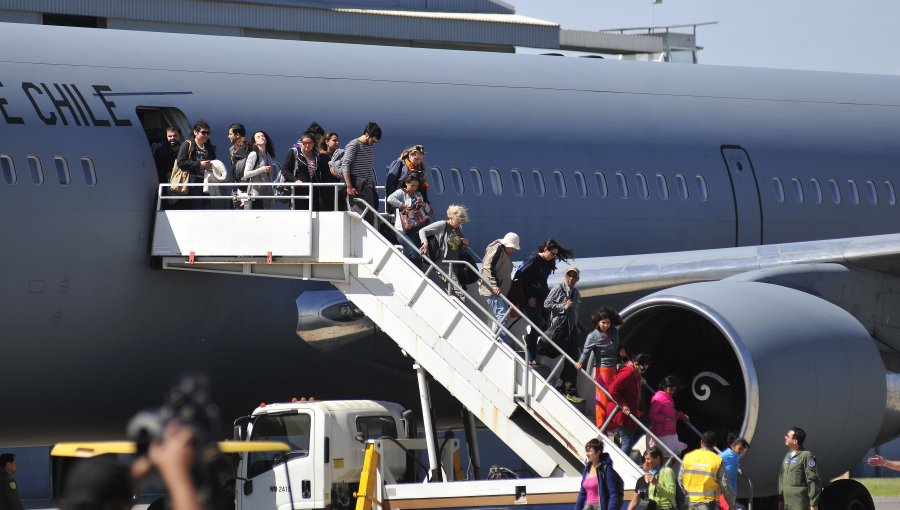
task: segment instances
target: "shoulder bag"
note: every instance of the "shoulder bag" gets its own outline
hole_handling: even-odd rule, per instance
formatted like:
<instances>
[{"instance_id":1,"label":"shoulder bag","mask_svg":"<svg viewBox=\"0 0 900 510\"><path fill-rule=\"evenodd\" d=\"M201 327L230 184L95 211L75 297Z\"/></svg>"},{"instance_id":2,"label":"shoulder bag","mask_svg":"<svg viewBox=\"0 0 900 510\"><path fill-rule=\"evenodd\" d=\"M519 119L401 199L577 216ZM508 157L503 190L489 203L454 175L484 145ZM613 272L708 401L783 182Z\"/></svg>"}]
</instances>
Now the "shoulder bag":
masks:
<instances>
[{"instance_id":1,"label":"shoulder bag","mask_svg":"<svg viewBox=\"0 0 900 510\"><path fill-rule=\"evenodd\" d=\"M178 165L177 157L176 160L173 164L173 166L169 181L170 183L170 193L177 195L187 195L189 187L185 185L190 182L190 175L188 171L181 169ZM189 147L188 154L188 159L191 159L193 152L193 145L192 141L188 140Z\"/></svg>"},{"instance_id":2,"label":"shoulder bag","mask_svg":"<svg viewBox=\"0 0 900 510\"><path fill-rule=\"evenodd\" d=\"M416 205L411 209L404 211L397 210L400 215L401 223L404 232L410 232L414 230L425 226L429 224L432 219L426 214L424 206Z\"/></svg>"}]
</instances>

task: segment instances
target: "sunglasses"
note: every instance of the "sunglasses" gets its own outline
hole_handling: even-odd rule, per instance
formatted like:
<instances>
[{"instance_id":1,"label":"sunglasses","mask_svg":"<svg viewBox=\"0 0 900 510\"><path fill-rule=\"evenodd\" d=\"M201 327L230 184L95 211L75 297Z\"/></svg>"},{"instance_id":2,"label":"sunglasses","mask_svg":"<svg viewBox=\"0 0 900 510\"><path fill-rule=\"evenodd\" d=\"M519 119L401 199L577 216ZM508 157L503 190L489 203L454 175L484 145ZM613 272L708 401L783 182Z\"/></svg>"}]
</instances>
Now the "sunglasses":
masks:
<instances>
[{"instance_id":1,"label":"sunglasses","mask_svg":"<svg viewBox=\"0 0 900 510\"><path fill-rule=\"evenodd\" d=\"M210 133L210 131L208 130L200 130L198 133L201 135L209 135Z\"/></svg>"}]
</instances>

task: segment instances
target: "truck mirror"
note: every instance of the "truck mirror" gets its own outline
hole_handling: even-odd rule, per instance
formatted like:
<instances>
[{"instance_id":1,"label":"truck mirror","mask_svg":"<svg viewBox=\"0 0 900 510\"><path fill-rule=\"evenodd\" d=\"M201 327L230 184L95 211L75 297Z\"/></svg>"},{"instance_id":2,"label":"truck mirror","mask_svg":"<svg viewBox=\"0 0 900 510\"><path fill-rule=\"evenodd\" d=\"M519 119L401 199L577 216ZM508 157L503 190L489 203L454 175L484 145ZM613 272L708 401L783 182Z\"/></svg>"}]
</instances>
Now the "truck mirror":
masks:
<instances>
[{"instance_id":1,"label":"truck mirror","mask_svg":"<svg viewBox=\"0 0 900 510\"><path fill-rule=\"evenodd\" d=\"M363 435L361 434L357 434L354 438L357 442L362 443L366 442L365 441L365 439Z\"/></svg>"},{"instance_id":2,"label":"truck mirror","mask_svg":"<svg viewBox=\"0 0 900 510\"><path fill-rule=\"evenodd\" d=\"M253 490L253 481L251 480L246 480L244 483L243 488L243 492L245 496L248 496L252 494Z\"/></svg>"},{"instance_id":3,"label":"truck mirror","mask_svg":"<svg viewBox=\"0 0 900 510\"><path fill-rule=\"evenodd\" d=\"M233 430L233 438L236 440L247 440L247 427L250 421L250 416L245 416L239 418L234 421Z\"/></svg>"}]
</instances>

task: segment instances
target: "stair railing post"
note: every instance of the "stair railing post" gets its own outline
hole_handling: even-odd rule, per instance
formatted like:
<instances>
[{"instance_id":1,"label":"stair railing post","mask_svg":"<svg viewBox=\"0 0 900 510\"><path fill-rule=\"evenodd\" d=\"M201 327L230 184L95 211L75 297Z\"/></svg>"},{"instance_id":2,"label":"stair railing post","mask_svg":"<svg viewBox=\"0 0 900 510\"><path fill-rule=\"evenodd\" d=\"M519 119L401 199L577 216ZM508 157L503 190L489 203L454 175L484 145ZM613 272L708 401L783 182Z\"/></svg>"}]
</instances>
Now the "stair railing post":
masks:
<instances>
[{"instance_id":1,"label":"stair railing post","mask_svg":"<svg viewBox=\"0 0 900 510\"><path fill-rule=\"evenodd\" d=\"M416 371L418 383L420 400L422 409L423 423L425 430L427 448L429 460L429 473L426 481L431 481L440 480L440 471L438 460L432 415L432 409L426 374L425 370L418 363L414 363L413 367Z\"/></svg>"}]
</instances>

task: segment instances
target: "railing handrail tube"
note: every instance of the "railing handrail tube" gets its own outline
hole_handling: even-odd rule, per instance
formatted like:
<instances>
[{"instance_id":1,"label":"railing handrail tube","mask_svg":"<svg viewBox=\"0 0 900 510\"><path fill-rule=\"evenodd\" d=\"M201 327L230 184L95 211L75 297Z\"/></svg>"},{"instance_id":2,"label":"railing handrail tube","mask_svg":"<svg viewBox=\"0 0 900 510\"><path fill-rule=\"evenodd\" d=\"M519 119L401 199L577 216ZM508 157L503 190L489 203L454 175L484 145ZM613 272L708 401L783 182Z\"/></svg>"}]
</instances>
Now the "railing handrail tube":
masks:
<instances>
[{"instance_id":1,"label":"railing handrail tube","mask_svg":"<svg viewBox=\"0 0 900 510\"><path fill-rule=\"evenodd\" d=\"M491 325L493 341L497 342L504 333L525 349L525 360L514 353L513 360L524 367L525 382L523 381L526 403L530 407L531 394L529 390L528 377L534 377L534 368L527 363L528 353L527 344L519 339L488 310L475 301L475 311L487 317ZM367 202L361 198L346 196L348 208L347 212L353 214L362 219L366 213L372 213L377 221L382 223L398 236L397 240L416 251L421 247L414 245L405 233L400 231ZM291 196L263 195L247 196L247 200L274 199L289 200L308 199L308 211L312 213L312 201L310 196L295 196L295 187L306 187L311 192L313 187L334 187L336 197L339 188L347 186L342 182L329 183L295 182L284 182L276 185L292 188ZM509 305L509 315L513 311L545 341L562 356L564 361L574 365L578 362L570 356L503 294L499 294L505 304ZM162 200L181 200L185 199L206 200L233 200L233 195L211 196L183 195L163 195L162 190L176 186L170 183L159 183L156 210L161 211ZM586 367L578 370L588 377L597 390L603 392L615 407L598 431L602 436L608 428L615 414L621 411L621 406L612 396L608 390L599 383L588 373ZM424 272L425 278L433 270L459 292L466 292L454 280L427 256L422 256L428 267ZM276 183L227 182L217 183L210 183L187 183L177 186L198 187L230 187L254 185L275 187ZM652 438L677 460L682 461L632 413L628 415L644 431L647 436ZM479 278L479 286L484 285L490 287L490 283L481 273L479 269L466 261L444 261L450 264L463 264L476 273ZM350 209L351 199L353 203L362 207L364 212L360 213ZM467 245L466 249L476 258L480 258ZM333 211L339 211L336 199ZM384 186L376 186L375 190L383 190ZM549 386L549 381L544 380L542 385ZM493 330L496 325L497 334L493 334ZM384 199L379 198L379 203L384 203Z\"/></svg>"}]
</instances>

